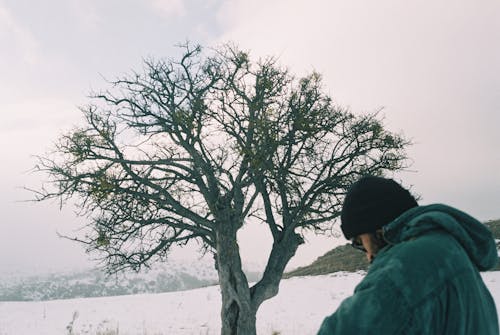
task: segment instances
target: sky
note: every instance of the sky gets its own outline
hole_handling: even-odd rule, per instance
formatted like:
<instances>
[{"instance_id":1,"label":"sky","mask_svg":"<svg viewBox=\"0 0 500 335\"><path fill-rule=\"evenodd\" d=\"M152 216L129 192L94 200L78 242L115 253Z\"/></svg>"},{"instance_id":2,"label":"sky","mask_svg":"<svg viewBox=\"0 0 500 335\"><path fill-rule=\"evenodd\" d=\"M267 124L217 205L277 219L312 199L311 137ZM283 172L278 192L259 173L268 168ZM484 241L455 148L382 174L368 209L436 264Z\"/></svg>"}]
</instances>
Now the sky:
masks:
<instances>
[{"instance_id":1,"label":"sky","mask_svg":"<svg viewBox=\"0 0 500 335\"><path fill-rule=\"evenodd\" d=\"M2 272L59 270L91 264L81 245L56 237L58 233L75 235L86 220L75 217L72 207L60 209L57 202L39 203L25 202L33 196L22 188L39 185L44 176L30 173L36 162L34 155L44 155L60 135L82 122L82 116L77 107L89 102L88 96L91 91L108 87L105 81L142 68L143 58L175 57L178 53L175 45L189 40L209 47L230 41L249 51L253 59L273 55L299 77L315 70L323 75L325 88L337 103L359 114L383 110L380 114L389 130L403 134L414 143L407 151L413 165L407 171L396 174L394 178L420 196L420 204L442 202L461 209L483 221L500 218L500 68L500 1L446 0L404 2L395 0L312 0L308 1L278 0L52 0L40 2L24 0L0 0L0 213L0 268ZM264 263L268 250L261 243L271 243L266 231L259 226L247 228L239 237L245 262ZM306 235L307 244L300 248L291 266L308 263L344 240L338 238ZM191 250L176 250L172 257L193 257L195 252Z\"/></svg>"}]
</instances>

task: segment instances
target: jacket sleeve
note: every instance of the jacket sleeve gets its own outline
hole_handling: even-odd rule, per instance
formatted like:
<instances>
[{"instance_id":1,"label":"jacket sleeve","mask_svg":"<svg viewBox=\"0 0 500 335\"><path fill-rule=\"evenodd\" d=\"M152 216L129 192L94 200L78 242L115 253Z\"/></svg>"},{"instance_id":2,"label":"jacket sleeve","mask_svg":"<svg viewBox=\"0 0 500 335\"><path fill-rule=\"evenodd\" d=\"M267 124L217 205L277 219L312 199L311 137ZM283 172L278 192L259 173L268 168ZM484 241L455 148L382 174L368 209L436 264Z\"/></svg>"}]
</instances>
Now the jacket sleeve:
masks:
<instances>
[{"instance_id":1,"label":"jacket sleeve","mask_svg":"<svg viewBox=\"0 0 500 335\"><path fill-rule=\"evenodd\" d=\"M397 287L393 284L389 278L378 278L376 283L363 281L358 286L355 291L354 295L343 301L335 313L328 317L324 320L317 335L346 334L399 334L404 333L404 329L407 329L412 321L407 302Z\"/></svg>"}]
</instances>

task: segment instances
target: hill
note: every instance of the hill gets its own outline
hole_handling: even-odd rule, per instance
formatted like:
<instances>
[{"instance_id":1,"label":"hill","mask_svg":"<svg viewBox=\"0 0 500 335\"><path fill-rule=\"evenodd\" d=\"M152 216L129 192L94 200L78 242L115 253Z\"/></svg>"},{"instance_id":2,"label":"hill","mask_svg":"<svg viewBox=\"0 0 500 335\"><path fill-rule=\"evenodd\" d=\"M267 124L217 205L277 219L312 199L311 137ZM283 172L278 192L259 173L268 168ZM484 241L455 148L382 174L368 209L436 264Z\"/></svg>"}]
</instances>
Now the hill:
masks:
<instances>
[{"instance_id":1,"label":"hill","mask_svg":"<svg viewBox=\"0 0 500 335\"><path fill-rule=\"evenodd\" d=\"M307 266L298 268L294 270L284 274L283 278L290 278L296 276L321 275L341 271L353 272L367 269L368 263L363 253L353 248L348 244L337 247L316 259L313 263Z\"/></svg>"},{"instance_id":2,"label":"hill","mask_svg":"<svg viewBox=\"0 0 500 335\"><path fill-rule=\"evenodd\" d=\"M316 259L313 263L307 266L298 268L294 270L284 274L283 278L290 278L296 276L321 275L341 271L347 271L352 272L362 270L367 270L369 264L366 259L364 253L361 252L353 248L348 244L347 245L339 246ZM497 249L500 249L500 220L492 220L485 223L491 230L497 242ZM500 270L500 264L498 264L494 270L496 271Z\"/></svg>"},{"instance_id":3,"label":"hill","mask_svg":"<svg viewBox=\"0 0 500 335\"><path fill-rule=\"evenodd\" d=\"M89 269L76 272L42 274L29 276L23 275L19 276L4 274L0 275L0 301L43 301L47 300L127 295L147 293L157 293L186 290L214 285L218 282L216 271L211 261L170 260L164 263L155 264L154 268L140 273L127 272L112 276L108 276L100 269ZM246 271L249 280L255 280L261 276L258 272Z\"/></svg>"},{"instance_id":4,"label":"hill","mask_svg":"<svg viewBox=\"0 0 500 335\"><path fill-rule=\"evenodd\" d=\"M500 219L498 220L493 220L485 222L485 223L490 229L495 237L495 239L499 240L500 238ZM497 243L498 245L498 242Z\"/></svg>"},{"instance_id":5,"label":"hill","mask_svg":"<svg viewBox=\"0 0 500 335\"><path fill-rule=\"evenodd\" d=\"M33 301L87 297L111 296L144 293L156 293L191 289L216 284L217 278L215 270L207 264L202 262L196 262L196 264L188 264L171 261L167 263L158 264L153 270L136 273L127 272L114 276L107 276L101 269L90 269L77 272L55 273L19 277L5 276L0 277L0 301Z\"/></svg>"}]
</instances>

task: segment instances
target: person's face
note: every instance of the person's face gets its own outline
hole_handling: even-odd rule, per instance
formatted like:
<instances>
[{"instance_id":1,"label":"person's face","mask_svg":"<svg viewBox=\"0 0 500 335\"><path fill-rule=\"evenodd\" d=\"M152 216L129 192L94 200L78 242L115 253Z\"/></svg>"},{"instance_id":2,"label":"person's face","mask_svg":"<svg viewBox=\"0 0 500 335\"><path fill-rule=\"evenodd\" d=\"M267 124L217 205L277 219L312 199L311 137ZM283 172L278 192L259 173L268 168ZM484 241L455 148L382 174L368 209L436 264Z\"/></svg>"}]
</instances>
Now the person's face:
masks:
<instances>
[{"instance_id":1,"label":"person's face","mask_svg":"<svg viewBox=\"0 0 500 335\"><path fill-rule=\"evenodd\" d=\"M354 239L353 244L357 243L358 245L363 247L362 250L365 251L367 259L371 264L379 251L379 250L383 248L384 244L377 235L382 232L378 232L376 233L368 233L362 234L358 236Z\"/></svg>"}]
</instances>

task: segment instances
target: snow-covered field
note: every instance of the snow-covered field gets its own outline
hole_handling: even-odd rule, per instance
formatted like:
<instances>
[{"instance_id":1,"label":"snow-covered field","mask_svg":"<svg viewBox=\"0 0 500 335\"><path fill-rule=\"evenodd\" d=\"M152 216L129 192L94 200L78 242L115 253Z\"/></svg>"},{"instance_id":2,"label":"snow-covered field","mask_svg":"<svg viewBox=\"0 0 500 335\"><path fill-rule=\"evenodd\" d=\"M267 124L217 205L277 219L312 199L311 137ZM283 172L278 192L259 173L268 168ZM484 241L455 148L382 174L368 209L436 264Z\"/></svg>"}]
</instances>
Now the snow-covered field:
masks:
<instances>
[{"instance_id":1,"label":"snow-covered field","mask_svg":"<svg viewBox=\"0 0 500 335\"><path fill-rule=\"evenodd\" d=\"M111 297L33 302L0 302L0 335L55 335L60 334L87 335L180 335L189 334L200 335L219 334L220 322L219 318L220 302L219 287L213 286L205 288L179 292ZM336 273L330 275L294 278L282 281L278 296L264 303L259 310L257 317L258 334L270 335L274 332L284 335L299 335L315 334L323 318L334 311L343 299L352 294L354 287L363 278L363 273ZM500 306L500 272L483 273L483 278L493 295L498 306Z\"/></svg>"}]
</instances>

